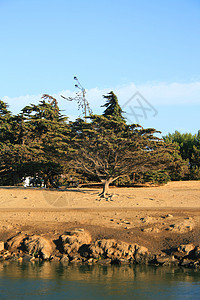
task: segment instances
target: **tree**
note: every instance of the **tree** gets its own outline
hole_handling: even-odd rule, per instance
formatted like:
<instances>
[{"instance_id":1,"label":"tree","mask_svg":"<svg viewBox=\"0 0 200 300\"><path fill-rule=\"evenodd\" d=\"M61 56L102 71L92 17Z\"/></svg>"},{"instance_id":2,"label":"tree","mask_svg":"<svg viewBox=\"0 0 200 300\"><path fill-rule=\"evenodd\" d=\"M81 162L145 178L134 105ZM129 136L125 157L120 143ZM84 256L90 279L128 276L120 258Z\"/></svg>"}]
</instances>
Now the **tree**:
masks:
<instances>
[{"instance_id":1,"label":"tree","mask_svg":"<svg viewBox=\"0 0 200 300\"><path fill-rule=\"evenodd\" d=\"M13 118L11 113L8 109L8 105L4 102L1 99L0 102L0 143L5 143L11 141L13 137L12 132L12 118Z\"/></svg>"},{"instance_id":2,"label":"tree","mask_svg":"<svg viewBox=\"0 0 200 300\"><path fill-rule=\"evenodd\" d=\"M115 120L121 122L119 121L125 122L125 119L122 114L123 112L118 102L118 98L117 97L112 90L108 95L103 95L104 99L106 99L106 103L101 107L106 107L105 111L103 112L103 116L108 118L111 117Z\"/></svg>"},{"instance_id":3,"label":"tree","mask_svg":"<svg viewBox=\"0 0 200 300\"><path fill-rule=\"evenodd\" d=\"M132 174L138 172L145 172L150 170L162 170L171 164L173 160L172 153L176 152L175 147L169 143L166 145L163 140L157 137L158 132L153 128L144 129L138 124L127 125L125 119L122 115L122 111L115 93L111 92L105 97L106 101L104 106L106 108L102 116L94 115L89 117L91 123L87 123L80 119L71 124L71 131L73 147L75 151L72 158L73 166L80 172L86 172L103 183L103 191L100 195L104 197L109 193L109 185L120 177Z\"/></svg>"},{"instance_id":4,"label":"tree","mask_svg":"<svg viewBox=\"0 0 200 300\"><path fill-rule=\"evenodd\" d=\"M69 141L67 118L61 114L58 105L57 100L51 96L45 94L42 98L38 105L26 106L22 111L29 125L29 131L28 133L31 144L32 155L34 155L33 165L35 172L40 173L44 178L46 186L52 186L55 179L57 177L65 172L67 165L67 153L68 149ZM30 162L27 163L30 165Z\"/></svg>"},{"instance_id":5,"label":"tree","mask_svg":"<svg viewBox=\"0 0 200 300\"><path fill-rule=\"evenodd\" d=\"M72 139L73 146L76 151L73 157L73 166L78 170L96 176L103 185L103 192L99 195L105 198L109 191L109 185L120 177L131 173L140 171L144 172L150 170L161 170L170 164L173 159L172 154L175 150L173 146L168 144L167 147L163 141L153 134L158 132L154 129L144 129L138 125L128 125L122 120L117 121L115 117L109 115L109 117L93 115L89 124L80 119L76 120L72 125L72 130L73 134Z\"/></svg>"},{"instance_id":6,"label":"tree","mask_svg":"<svg viewBox=\"0 0 200 300\"><path fill-rule=\"evenodd\" d=\"M163 138L167 142L169 142L175 144L180 152L182 159L186 161L189 166L190 171L189 174L188 178L191 179L200 179L200 131L196 134L192 135L191 133L185 133L181 134L180 132L176 131L172 134L169 134Z\"/></svg>"},{"instance_id":7,"label":"tree","mask_svg":"<svg viewBox=\"0 0 200 300\"><path fill-rule=\"evenodd\" d=\"M46 186L52 186L55 179L59 176L64 173L67 167L67 154L69 142L68 125L66 122L66 118L60 113L56 99L48 95L44 95L38 105L31 104L30 106L26 106L19 115L12 117L12 130L14 138L7 143L3 143L1 148L0 157L1 158L0 171L1 176L4 177L3 182L7 181L11 184L19 183L21 178L28 175L30 176L41 175L45 180Z\"/></svg>"}]
</instances>

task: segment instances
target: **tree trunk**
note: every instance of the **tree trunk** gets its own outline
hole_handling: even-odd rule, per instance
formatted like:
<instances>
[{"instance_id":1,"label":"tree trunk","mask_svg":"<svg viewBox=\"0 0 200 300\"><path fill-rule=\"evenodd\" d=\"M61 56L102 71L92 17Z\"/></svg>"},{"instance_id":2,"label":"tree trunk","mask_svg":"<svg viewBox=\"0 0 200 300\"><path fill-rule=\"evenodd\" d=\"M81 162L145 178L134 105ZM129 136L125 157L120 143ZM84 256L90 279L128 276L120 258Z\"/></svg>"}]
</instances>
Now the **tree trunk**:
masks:
<instances>
[{"instance_id":1,"label":"tree trunk","mask_svg":"<svg viewBox=\"0 0 200 300\"><path fill-rule=\"evenodd\" d=\"M103 187L103 191L98 195L100 196L104 198L106 198L106 195L110 194L109 193L109 185L113 180L114 179L111 178L107 179L103 181L102 180Z\"/></svg>"},{"instance_id":2,"label":"tree trunk","mask_svg":"<svg viewBox=\"0 0 200 300\"><path fill-rule=\"evenodd\" d=\"M135 177L136 173L134 171L133 176L133 183L135 183Z\"/></svg>"}]
</instances>

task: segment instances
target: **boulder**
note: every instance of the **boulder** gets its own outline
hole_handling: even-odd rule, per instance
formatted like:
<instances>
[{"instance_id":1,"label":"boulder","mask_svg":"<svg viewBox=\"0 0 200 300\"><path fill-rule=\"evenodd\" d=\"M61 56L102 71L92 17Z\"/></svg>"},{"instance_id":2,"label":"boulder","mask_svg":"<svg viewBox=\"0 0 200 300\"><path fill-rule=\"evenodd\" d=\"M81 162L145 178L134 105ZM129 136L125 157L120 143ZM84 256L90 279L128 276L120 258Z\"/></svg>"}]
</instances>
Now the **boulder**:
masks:
<instances>
[{"instance_id":1,"label":"boulder","mask_svg":"<svg viewBox=\"0 0 200 300\"><path fill-rule=\"evenodd\" d=\"M30 254L37 257L38 256L45 260L49 259L53 254L55 250L55 246L52 241L40 236L34 235L27 238L24 242L26 248L29 253Z\"/></svg>"},{"instance_id":2,"label":"boulder","mask_svg":"<svg viewBox=\"0 0 200 300\"><path fill-rule=\"evenodd\" d=\"M12 251L20 250L24 249L24 241L29 237L25 234L19 234L13 237L8 240L7 241L7 247L8 249L12 249Z\"/></svg>"},{"instance_id":3,"label":"boulder","mask_svg":"<svg viewBox=\"0 0 200 300\"><path fill-rule=\"evenodd\" d=\"M62 241L64 252L64 253L69 254L76 252L78 252L78 251L81 246L90 244L92 239L90 234L86 231L83 229L75 229L77 230L67 232L60 237Z\"/></svg>"},{"instance_id":4,"label":"boulder","mask_svg":"<svg viewBox=\"0 0 200 300\"><path fill-rule=\"evenodd\" d=\"M181 244L177 249L178 251L186 254L187 255L188 254L195 249L195 246L192 244Z\"/></svg>"},{"instance_id":5,"label":"boulder","mask_svg":"<svg viewBox=\"0 0 200 300\"><path fill-rule=\"evenodd\" d=\"M69 261L69 257L67 255L63 255L61 259L60 260L61 263L66 264L67 263L68 265Z\"/></svg>"},{"instance_id":6,"label":"boulder","mask_svg":"<svg viewBox=\"0 0 200 300\"><path fill-rule=\"evenodd\" d=\"M166 265L164 266L173 265L177 265L179 264L179 260L175 258L174 257L173 255L171 256L160 254L162 255L156 255L156 262L160 265Z\"/></svg>"},{"instance_id":7,"label":"boulder","mask_svg":"<svg viewBox=\"0 0 200 300\"><path fill-rule=\"evenodd\" d=\"M91 244L89 248L91 252L91 257L98 259L108 259L108 258L115 262L123 260L131 262L137 261L139 263L145 260L145 261L149 259L149 253L147 248L139 245L137 244L130 244L126 242L121 241L117 241L114 239L104 239L102 240L98 240Z\"/></svg>"},{"instance_id":8,"label":"boulder","mask_svg":"<svg viewBox=\"0 0 200 300\"><path fill-rule=\"evenodd\" d=\"M104 239L102 240L98 240L91 244L89 248L91 252L91 256L95 258L109 258L113 259L126 258L132 257L135 251L135 247L133 247L129 244L125 242L121 241L118 242L114 239Z\"/></svg>"}]
</instances>

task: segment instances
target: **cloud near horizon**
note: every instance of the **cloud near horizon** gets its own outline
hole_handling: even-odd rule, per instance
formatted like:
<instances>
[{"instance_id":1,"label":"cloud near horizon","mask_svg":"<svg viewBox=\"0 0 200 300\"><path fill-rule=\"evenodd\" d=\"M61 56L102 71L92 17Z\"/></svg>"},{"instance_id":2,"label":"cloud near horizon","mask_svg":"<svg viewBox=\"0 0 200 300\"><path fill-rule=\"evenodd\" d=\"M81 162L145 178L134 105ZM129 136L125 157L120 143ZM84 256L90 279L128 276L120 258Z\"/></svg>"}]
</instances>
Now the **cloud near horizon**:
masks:
<instances>
[{"instance_id":1,"label":"cloud near horizon","mask_svg":"<svg viewBox=\"0 0 200 300\"><path fill-rule=\"evenodd\" d=\"M116 95L118 96L119 102L121 106L133 96L137 91L141 93L144 98L153 106L161 106L184 105L200 105L200 82L182 83L173 82L171 83L150 83L138 85L137 86L133 83L124 86L112 87L104 89L93 88L88 90L86 95L89 102L94 113L101 113L102 109L101 107L105 102L102 96L113 90ZM11 111L15 114L19 113L22 108L32 103L36 104L41 98L42 94L37 95L27 95L13 98L5 96L1 99L8 104ZM68 90L64 90L52 95L54 97L58 100L59 106L61 110L64 110L64 113L74 118L78 117L80 113L77 109L76 103L65 101L67 100L62 99L60 95L64 95L66 97L75 97L75 92Z\"/></svg>"}]
</instances>

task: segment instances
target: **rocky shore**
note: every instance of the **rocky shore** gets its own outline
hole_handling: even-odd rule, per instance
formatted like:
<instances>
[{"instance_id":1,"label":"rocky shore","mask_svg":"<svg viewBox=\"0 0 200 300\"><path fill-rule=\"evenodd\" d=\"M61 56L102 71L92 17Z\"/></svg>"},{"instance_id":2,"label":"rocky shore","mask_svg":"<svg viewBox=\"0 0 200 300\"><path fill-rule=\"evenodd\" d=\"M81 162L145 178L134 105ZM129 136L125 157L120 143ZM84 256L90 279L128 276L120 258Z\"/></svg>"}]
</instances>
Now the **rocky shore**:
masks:
<instances>
[{"instance_id":1,"label":"rocky shore","mask_svg":"<svg viewBox=\"0 0 200 300\"><path fill-rule=\"evenodd\" d=\"M77 228L70 231L66 231L62 234L58 235L56 239L52 239L43 235L31 235L24 232L19 232L9 238L5 241L0 241L0 261L8 261L29 262L33 263L39 261L51 261L66 264L101 264L105 265L118 264L140 264L162 266L179 266L200 269L200 249L199 245L189 244L182 244L175 248L168 249L159 253L152 253L145 247L136 243L128 243L123 241L112 239L103 239L93 240L90 232L81 228Z\"/></svg>"},{"instance_id":2,"label":"rocky shore","mask_svg":"<svg viewBox=\"0 0 200 300\"><path fill-rule=\"evenodd\" d=\"M0 187L0 260L5 263L15 261L19 262L31 261L30 266L38 261L68 264L88 264L92 266L96 264L108 265L115 264L129 266L136 264L143 266L149 265L158 266L181 266L195 268L199 273L200 254L200 181L190 181L186 182L171 182L164 186L143 188L112 188L113 198L109 201L96 201L100 190L96 188L87 189L51 190L19 188L15 187Z\"/></svg>"}]
</instances>

